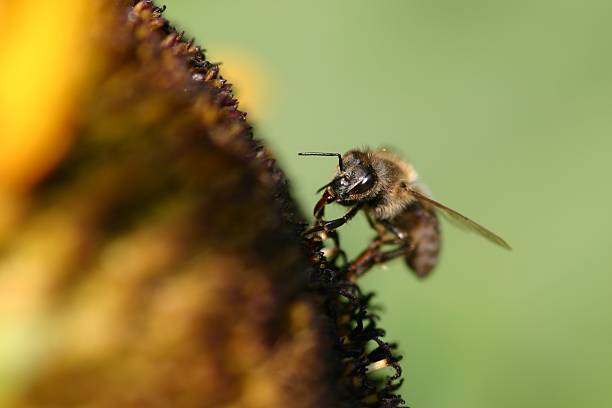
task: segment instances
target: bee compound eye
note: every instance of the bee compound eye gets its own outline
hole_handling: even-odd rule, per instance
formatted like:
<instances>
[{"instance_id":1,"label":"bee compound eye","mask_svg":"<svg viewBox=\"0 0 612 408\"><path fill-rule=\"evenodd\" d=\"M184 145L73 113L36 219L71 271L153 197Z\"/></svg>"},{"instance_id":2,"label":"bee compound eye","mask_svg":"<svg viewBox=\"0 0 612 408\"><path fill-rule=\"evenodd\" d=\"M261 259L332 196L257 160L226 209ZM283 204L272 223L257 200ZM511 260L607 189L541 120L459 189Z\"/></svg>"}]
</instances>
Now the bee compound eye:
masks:
<instances>
[{"instance_id":1,"label":"bee compound eye","mask_svg":"<svg viewBox=\"0 0 612 408\"><path fill-rule=\"evenodd\" d=\"M375 181L375 178L373 174L369 173L366 176L361 179L360 183L356 185L353 189L351 189L350 193L355 194L361 194L366 192L371 189L374 185Z\"/></svg>"}]
</instances>

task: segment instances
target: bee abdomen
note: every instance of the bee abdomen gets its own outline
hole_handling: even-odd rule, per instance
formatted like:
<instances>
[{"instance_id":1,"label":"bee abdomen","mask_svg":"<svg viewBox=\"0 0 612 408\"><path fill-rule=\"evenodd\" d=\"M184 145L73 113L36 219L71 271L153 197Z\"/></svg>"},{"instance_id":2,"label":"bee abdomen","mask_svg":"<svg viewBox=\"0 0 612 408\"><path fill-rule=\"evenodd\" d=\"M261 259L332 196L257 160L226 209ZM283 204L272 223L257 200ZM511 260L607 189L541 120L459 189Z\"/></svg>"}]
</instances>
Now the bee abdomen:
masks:
<instances>
[{"instance_id":1,"label":"bee abdomen","mask_svg":"<svg viewBox=\"0 0 612 408\"><path fill-rule=\"evenodd\" d=\"M420 208L415 208L411 218L412 224L409 230L409 236L410 244L408 248L405 260L412 271L420 278L426 277L435 267L438 261L441 246L439 222L434 211L426 209L419 205Z\"/></svg>"}]
</instances>

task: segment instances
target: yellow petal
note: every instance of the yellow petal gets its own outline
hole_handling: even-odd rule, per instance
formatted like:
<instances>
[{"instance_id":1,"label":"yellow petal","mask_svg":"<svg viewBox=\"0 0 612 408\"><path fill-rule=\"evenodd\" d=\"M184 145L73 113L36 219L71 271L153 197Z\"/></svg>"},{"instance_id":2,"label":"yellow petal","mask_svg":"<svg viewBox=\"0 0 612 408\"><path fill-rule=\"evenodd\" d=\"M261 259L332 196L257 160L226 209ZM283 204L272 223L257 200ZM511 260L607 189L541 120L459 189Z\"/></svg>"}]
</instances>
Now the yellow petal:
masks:
<instances>
[{"instance_id":1,"label":"yellow petal","mask_svg":"<svg viewBox=\"0 0 612 408\"><path fill-rule=\"evenodd\" d=\"M88 2L76 0L59 0L49 3L31 0L24 0L17 2L0 2L0 11L3 15L3 23L0 28L0 193L26 188L42 176L59 158L70 142L70 114L76 106L78 92L86 65L89 60L85 46L87 26L92 21L87 17L91 12Z\"/></svg>"}]
</instances>

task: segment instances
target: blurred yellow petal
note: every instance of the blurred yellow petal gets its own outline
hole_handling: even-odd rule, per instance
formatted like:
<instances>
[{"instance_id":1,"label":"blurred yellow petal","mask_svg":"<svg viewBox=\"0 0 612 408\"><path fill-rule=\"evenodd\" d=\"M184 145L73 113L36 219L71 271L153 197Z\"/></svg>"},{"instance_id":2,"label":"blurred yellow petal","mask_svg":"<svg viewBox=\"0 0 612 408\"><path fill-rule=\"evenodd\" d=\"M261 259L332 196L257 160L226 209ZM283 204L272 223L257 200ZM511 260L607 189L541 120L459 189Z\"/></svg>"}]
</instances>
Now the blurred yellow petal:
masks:
<instances>
[{"instance_id":1,"label":"blurred yellow petal","mask_svg":"<svg viewBox=\"0 0 612 408\"><path fill-rule=\"evenodd\" d=\"M3 14L3 24L0 28L1 47L0 54L0 194L9 190L22 189L34 182L58 160L70 141L70 111L74 109L80 80L83 76L85 61L90 60L86 56L85 38L80 34L87 31L80 28L91 21L88 17L91 8L87 2L75 0L60 0L49 3L28 0L0 4L0 10Z\"/></svg>"},{"instance_id":2,"label":"blurred yellow petal","mask_svg":"<svg viewBox=\"0 0 612 408\"><path fill-rule=\"evenodd\" d=\"M235 95L239 100L239 106L240 110L248 113L249 120L260 120L271 114L272 108L271 99L269 94L270 84L270 72L264 65L263 61L245 51L237 49L219 49L209 55L222 64L223 77L229 81L232 85Z\"/></svg>"}]
</instances>

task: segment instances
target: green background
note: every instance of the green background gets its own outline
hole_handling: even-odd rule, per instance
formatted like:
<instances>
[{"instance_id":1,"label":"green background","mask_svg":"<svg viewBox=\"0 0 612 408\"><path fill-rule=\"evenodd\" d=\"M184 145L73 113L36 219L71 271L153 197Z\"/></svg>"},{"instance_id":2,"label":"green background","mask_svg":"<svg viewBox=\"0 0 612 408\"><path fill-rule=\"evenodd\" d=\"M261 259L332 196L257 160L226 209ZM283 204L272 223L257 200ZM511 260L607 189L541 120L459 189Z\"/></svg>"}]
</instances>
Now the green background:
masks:
<instances>
[{"instance_id":1,"label":"green background","mask_svg":"<svg viewBox=\"0 0 612 408\"><path fill-rule=\"evenodd\" d=\"M292 188L306 213L318 199L312 192L329 180L337 162L327 158L297 158L296 152L310 150L343 152L353 147L391 145L414 164L435 197L495 230L514 246L510 253L444 223L444 250L441 263L431 278L420 282L398 261L365 276L363 286L378 293L377 302L383 306L382 325L388 332L387 340L399 340L406 382L400 393L412 407L612 407L612 316L611 193L609 177L612 173L612 3L608 1L353 1L167 1L167 17L206 46L209 59L225 62L228 73L237 70L237 91L256 88L251 118L256 126L256 136L265 139L292 180ZM360 216L340 234L351 254L356 254L373 234Z\"/></svg>"}]
</instances>

